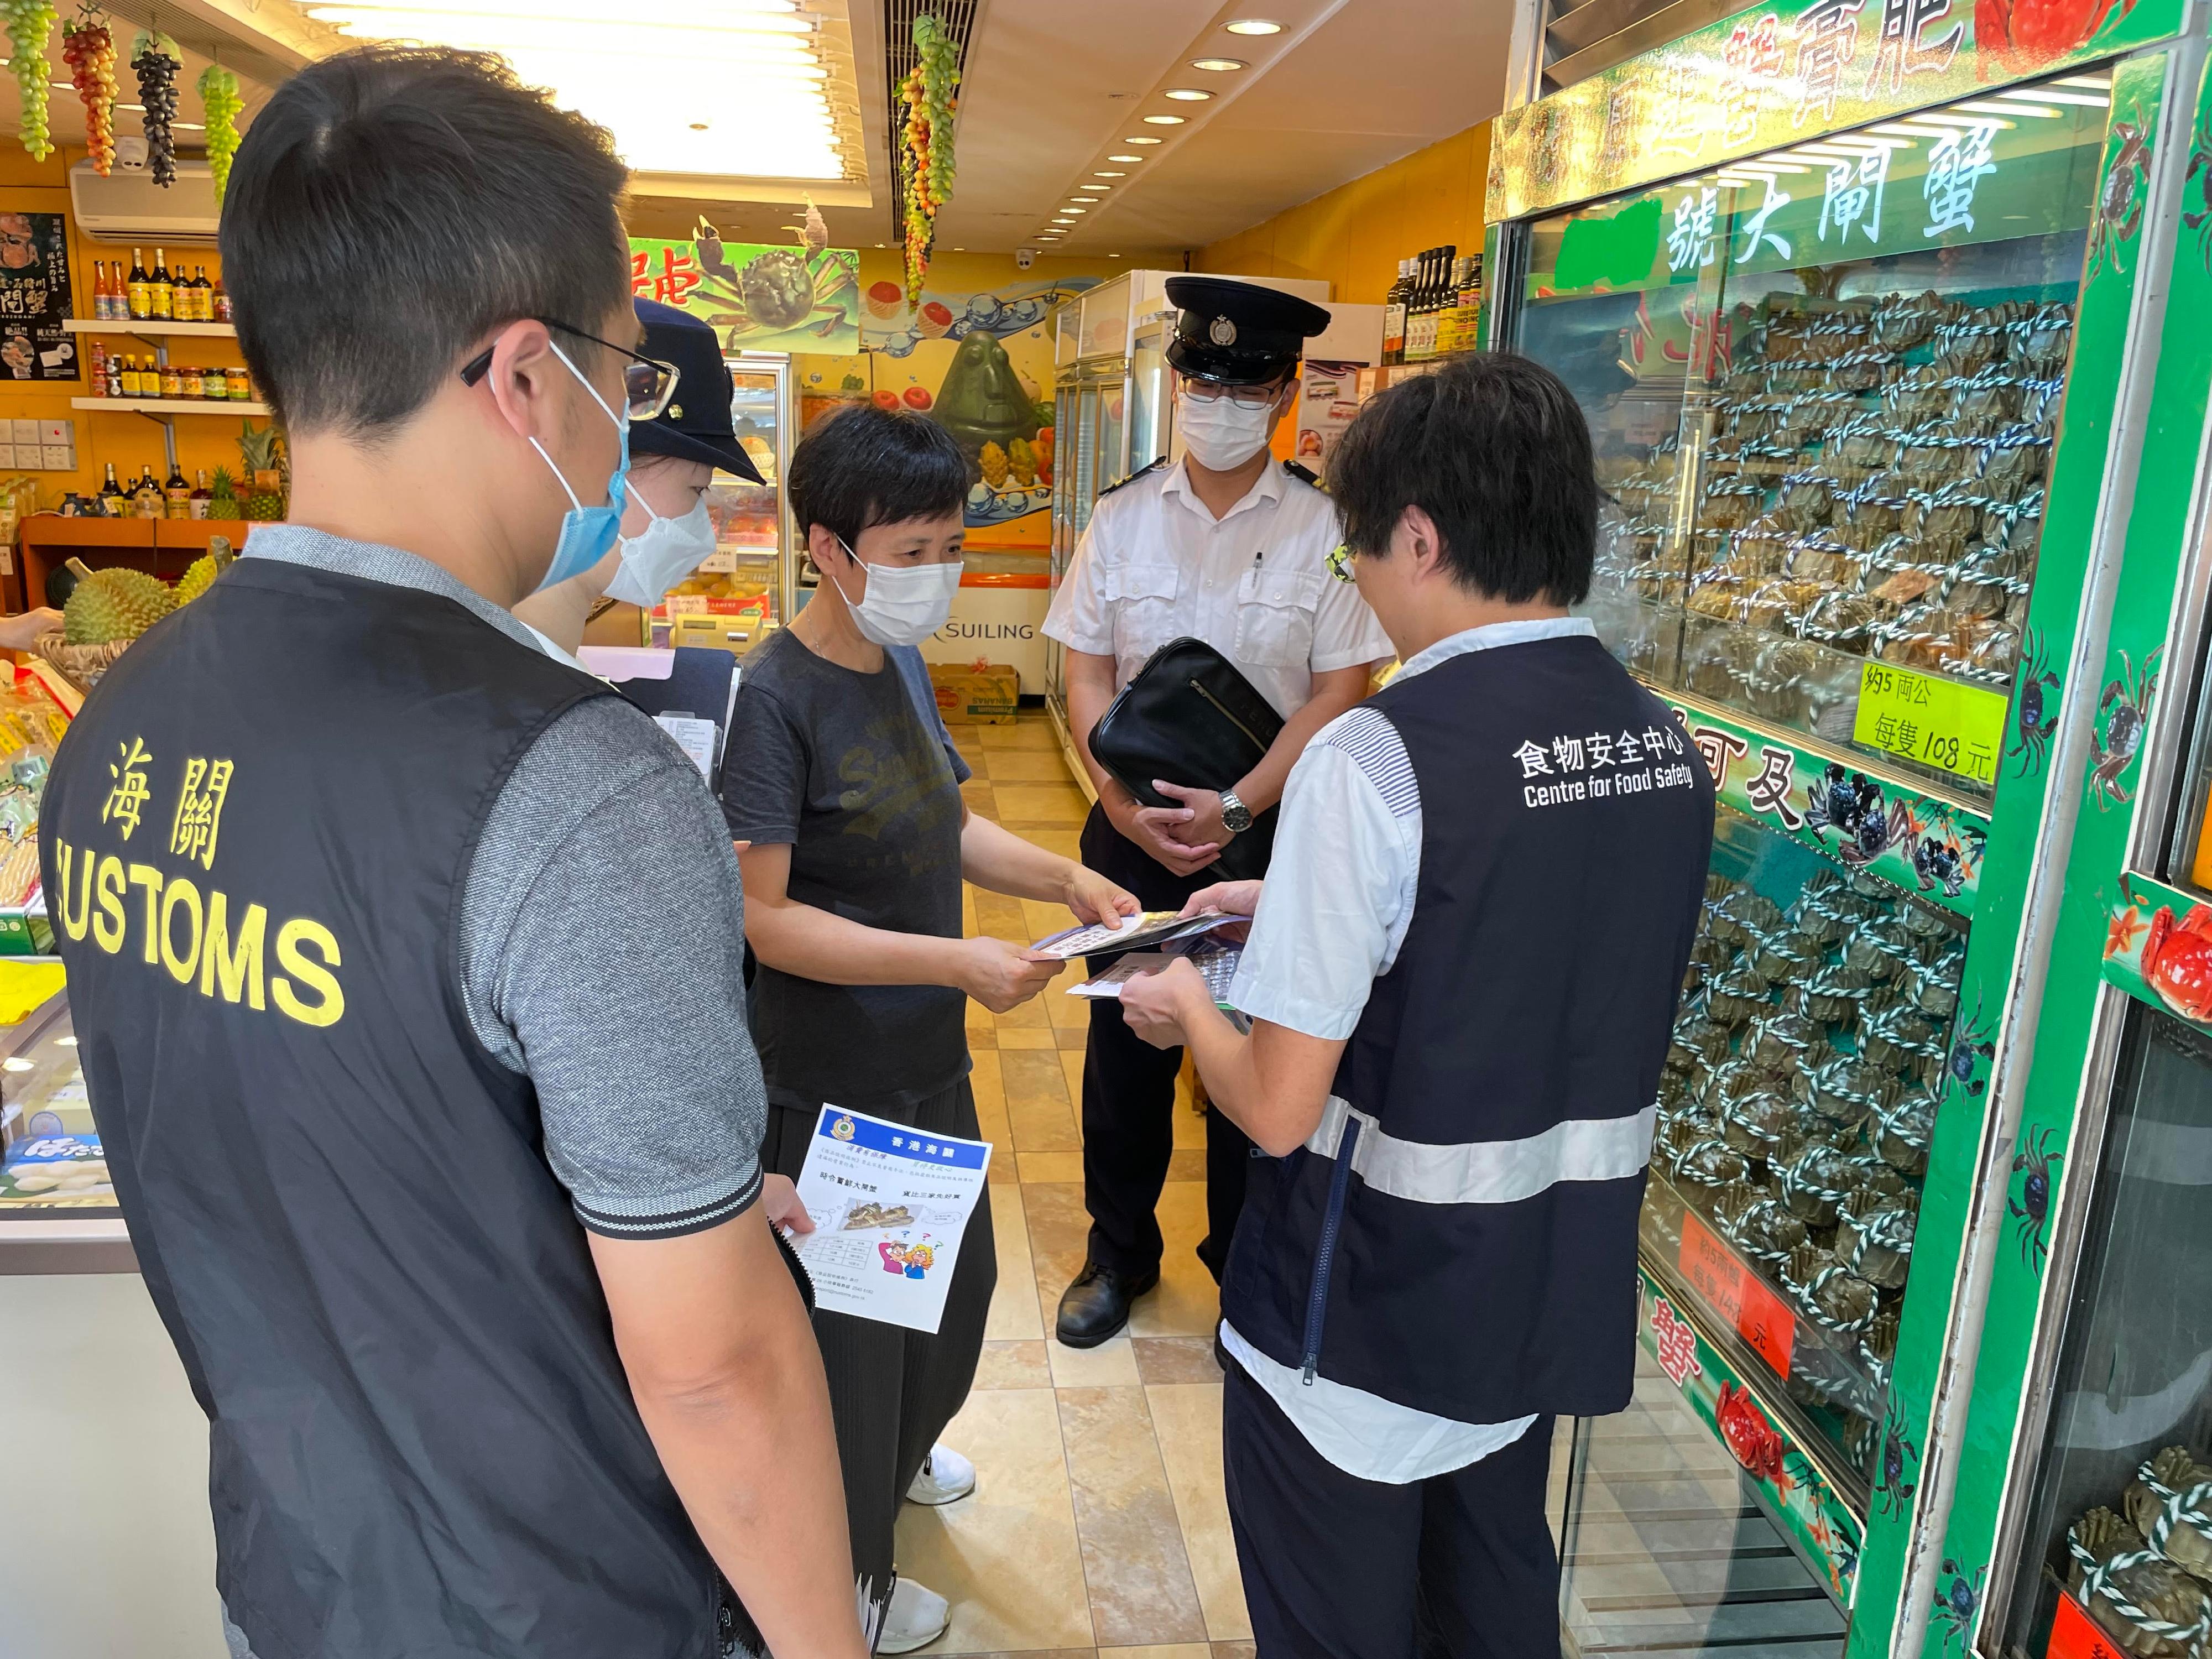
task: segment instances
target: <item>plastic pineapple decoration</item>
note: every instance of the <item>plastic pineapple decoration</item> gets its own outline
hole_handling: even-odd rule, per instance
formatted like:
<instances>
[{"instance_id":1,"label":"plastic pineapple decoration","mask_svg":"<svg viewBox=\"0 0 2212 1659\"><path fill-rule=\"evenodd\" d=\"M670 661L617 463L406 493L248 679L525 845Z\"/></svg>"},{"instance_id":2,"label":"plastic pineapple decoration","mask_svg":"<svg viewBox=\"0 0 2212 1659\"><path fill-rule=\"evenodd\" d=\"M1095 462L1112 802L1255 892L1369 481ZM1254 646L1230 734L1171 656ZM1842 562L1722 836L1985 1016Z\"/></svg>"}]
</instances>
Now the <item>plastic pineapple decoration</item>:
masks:
<instances>
[{"instance_id":1,"label":"plastic pineapple decoration","mask_svg":"<svg viewBox=\"0 0 2212 1659\"><path fill-rule=\"evenodd\" d=\"M955 176L953 123L957 106L955 92L960 79L957 48L936 16L925 11L915 17L911 33L919 64L902 88L908 112L904 140L906 295L909 307L918 302L933 246L935 216L950 198Z\"/></svg>"},{"instance_id":2,"label":"plastic pineapple decoration","mask_svg":"<svg viewBox=\"0 0 2212 1659\"><path fill-rule=\"evenodd\" d=\"M242 499L243 517L248 520L268 522L281 520L286 509L284 464L281 451L281 433L273 422L257 428L250 419L245 421L239 441L247 489Z\"/></svg>"}]
</instances>

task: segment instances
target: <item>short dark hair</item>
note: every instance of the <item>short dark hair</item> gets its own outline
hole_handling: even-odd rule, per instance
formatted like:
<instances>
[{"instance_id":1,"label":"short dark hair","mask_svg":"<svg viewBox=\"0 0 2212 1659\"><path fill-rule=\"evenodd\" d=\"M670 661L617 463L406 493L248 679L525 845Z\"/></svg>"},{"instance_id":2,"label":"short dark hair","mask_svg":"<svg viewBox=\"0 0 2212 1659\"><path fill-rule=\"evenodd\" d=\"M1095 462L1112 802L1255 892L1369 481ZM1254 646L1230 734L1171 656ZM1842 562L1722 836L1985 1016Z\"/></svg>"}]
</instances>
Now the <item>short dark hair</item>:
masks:
<instances>
[{"instance_id":1,"label":"short dark hair","mask_svg":"<svg viewBox=\"0 0 2212 1659\"><path fill-rule=\"evenodd\" d=\"M1382 553L1407 507L1419 506L1434 521L1443 540L1443 562L1462 586L1513 604L1543 599L1565 605L1587 598L1595 555L1598 496L1588 422L1570 390L1554 374L1525 356L1483 352L1389 388L1362 407L1328 459L1328 486L1339 509L1346 545L1355 552Z\"/></svg>"},{"instance_id":2,"label":"short dark hair","mask_svg":"<svg viewBox=\"0 0 2212 1659\"><path fill-rule=\"evenodd\" d=\"M416 414L488 330L532 316L592 331L629 295L617 202L628 176L606 131L523 85L497 57L453 50L368 46L315 63L282 84L253 122L234 158L220 222L220 250L247 367L293 431L335 429L368 438ZM581 369L595 347L566 337L558 343Z\"/></svg>"},{"instance_id":3,"label":"short dark hair","mask_svg":"<svg viewBox=\"0 0 2212 1659\"><path fill-rule=\"evenodd\" d=\"M808 429L793 453L787 483L794 515L802 534L817 522L830 529L850 550L867 528L916 519L941 517L963 508L969 486L968 462L952 433L926 415L864 404L830 415Z\"/></svg>"}]
</instances>

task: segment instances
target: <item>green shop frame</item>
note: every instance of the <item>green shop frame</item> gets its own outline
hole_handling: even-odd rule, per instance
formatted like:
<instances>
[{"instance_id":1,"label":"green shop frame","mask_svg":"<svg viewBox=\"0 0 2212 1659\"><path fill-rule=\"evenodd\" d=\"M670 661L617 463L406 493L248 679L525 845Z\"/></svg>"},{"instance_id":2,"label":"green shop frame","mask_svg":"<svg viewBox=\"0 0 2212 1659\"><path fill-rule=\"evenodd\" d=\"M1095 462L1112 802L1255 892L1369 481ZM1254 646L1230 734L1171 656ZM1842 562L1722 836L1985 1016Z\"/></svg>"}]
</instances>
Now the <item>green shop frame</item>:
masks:
<instances>
[{"instance_id":1,"label":"green shop frame","mask_svg":"<svg viewBox=\"0 0 2212 1659\"><path fill-rule=\"evenodd\" d=\"M2190 869L2203 815L2181 826L2140 761L2184 740L2159 682L2177 670L2175 569L2198 526L2212 331L2164 321L2212 314L2212 131L2199 13L2168 0L2033 6L2018 0L1815 0L1750 9L1499 118L1493 134L1484 339L1553 366L1590 412L1607 500L1592 616L1607 643L1675 707L1717 781L1724 819L1712 882L1723 936L1767 912L1832 936L1824 907L1875 906L1872 931L1914 952L1915 1012L1942 1025L1933 1044L1899 1041L1895 1014L1826 1022L1838 1066L1881 1050L1918 1066L1899 1075L1931 1103L1905 1292L1885 1290L1879 1314L1814 1304L1869 1260L1847 1198L1812 1191L1810 1255L1758 1255L1771 1196L1729 1197L1726 1171L1761 1167L1753 1123L1724 1115L1739 1163L1693 1141L1687 1175L1662 1128L1644 1229L1644 1345L1731 1454L1773 1524L1850 1618L1849 1654L2044 1653L2045 1631L1983 1616L2037 1570L2002 1559L2008 1540L2034 1553L2014 1439L2043 1431L2031 1357L2057 1340L2045 1267L2076 1243L2089 1197L2069 1182L2069 1137L2086 1066L2117 1065L2126 1003L2190 981L2201 939L2212 1022L2212 886L2172 880L2162 835ZM1796 945L1768 949L1771 999L1718 1039L1723 1071L1793 1012L1844 1009L1854 988L1893 1002L1893 987L1853 985L1852 956L1830 942L1817 987L1790 981ZM1849 1157L1904 1137L1893 1102L1857 1123ZM1753 921L1713 956L1735 975L1763 947ZM2134 905L2136 957L2104 958ZM1840 1357L1825 1382L1801 1365L1808 1344ZM1808 1196L1775 1157L1783 1210ZM2141 960L2163 903L2160 956Z\"/></svg>"}]
</instances>

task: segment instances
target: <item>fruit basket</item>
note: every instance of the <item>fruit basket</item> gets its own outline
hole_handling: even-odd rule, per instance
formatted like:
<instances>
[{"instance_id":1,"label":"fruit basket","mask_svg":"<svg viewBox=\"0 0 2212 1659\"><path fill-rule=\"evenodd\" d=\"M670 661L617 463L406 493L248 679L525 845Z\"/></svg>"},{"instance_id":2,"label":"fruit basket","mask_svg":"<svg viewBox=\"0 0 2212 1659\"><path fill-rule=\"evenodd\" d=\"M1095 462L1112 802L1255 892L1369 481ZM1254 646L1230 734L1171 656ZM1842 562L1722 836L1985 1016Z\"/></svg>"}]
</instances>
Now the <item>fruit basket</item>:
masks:
<instances>
[{"instance_id":1,"label":"fruit basket","mask_svg":"<svg viewBox=\"0 0 2212 1659\"><path fill-rule=\"evenodd\" d=\"M35 645L39 655L59 671L76 689L88 693L131 642L126 640L112 641L97 644L68 644L62 631L56 630L40 636Z\"/></svg>"}]
</instances>

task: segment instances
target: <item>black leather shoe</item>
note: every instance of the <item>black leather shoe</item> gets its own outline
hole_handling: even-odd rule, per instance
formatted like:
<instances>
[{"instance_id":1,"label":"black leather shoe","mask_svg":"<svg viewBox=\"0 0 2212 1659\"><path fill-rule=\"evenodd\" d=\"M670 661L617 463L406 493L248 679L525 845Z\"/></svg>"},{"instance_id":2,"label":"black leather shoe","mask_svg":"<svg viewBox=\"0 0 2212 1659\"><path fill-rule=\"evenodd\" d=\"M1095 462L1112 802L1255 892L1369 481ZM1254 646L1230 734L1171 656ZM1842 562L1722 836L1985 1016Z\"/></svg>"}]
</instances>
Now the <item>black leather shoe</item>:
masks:
<instances>
[{"instance_id":1,"label":"black leather shoe","mask_svg":"<svg viewBox=\"0 0 2212 1659\"><path fill-rule=\"evenodd\" d=\"M1133 1276L1089 1261L1064 1293L1059 1304L1055 1334L1061 1344L1080 1349L1096 1347L1114 1336L1127 1325L1133 1301L1157 1286L1160 1276L1157 1269Z\"/></svg>"}]
</instances>

